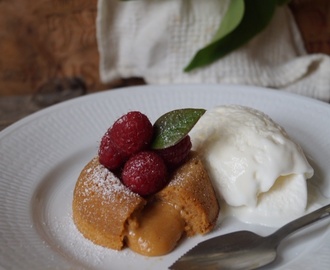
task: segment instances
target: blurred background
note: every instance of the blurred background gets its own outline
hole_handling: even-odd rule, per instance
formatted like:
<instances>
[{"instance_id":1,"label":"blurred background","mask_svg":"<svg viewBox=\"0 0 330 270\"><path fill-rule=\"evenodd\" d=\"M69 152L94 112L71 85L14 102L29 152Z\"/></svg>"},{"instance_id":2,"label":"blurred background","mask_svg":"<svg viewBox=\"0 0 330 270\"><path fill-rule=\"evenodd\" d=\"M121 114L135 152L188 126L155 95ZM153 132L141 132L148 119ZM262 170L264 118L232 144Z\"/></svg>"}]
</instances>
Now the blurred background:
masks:
<instances>
[{"instance_id":1,"label":"blurred background","mask_svg":"<svg viewBox=\"0 0 330 270\"><path fill-rule=\"evenodd\" d=\"M97 0L37 0L33 1L17 0L0 0L0 129L27 114L56 102L87 93L131 85L143 84L143 80L138 78L121 79L106 85L101 83L99 77L99 57L97 48L95 20L97 13ZM302 35L306 49L309 53L322 52L330 55L330 0L292 0L290 6Z\"/></svg>"}]
</instances>

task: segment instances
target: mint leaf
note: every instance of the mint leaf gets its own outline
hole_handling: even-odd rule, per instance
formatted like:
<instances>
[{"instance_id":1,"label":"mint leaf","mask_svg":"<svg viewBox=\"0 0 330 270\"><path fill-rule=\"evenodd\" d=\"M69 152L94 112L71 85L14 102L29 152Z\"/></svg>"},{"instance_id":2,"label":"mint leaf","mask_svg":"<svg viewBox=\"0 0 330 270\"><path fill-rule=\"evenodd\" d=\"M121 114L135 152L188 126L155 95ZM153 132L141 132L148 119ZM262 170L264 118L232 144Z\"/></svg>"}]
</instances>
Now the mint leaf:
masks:
<instances>
[{"instance_id":1,"label":"mint leaf","mask_svg":"<svg viewBox=\"0 0 330 270\"><path fill-rule=\"evenodd\" d=\"M237 27L226 35L219 39L215 40L205 47L198 51L194 57L184 70L186 72L208 65L227 55L229 53L233 51L249 41L266 27L272 18L279 0L244 0L244 4L245 8L243 17ZM234 12L228 9L227 13L225 17L231 16L230 12ZM241 1L239 0L233 0L230 2Z\"/></svg>"},{"instance_id":2,"label":"mint leaf","mask_svg":"<svg viewBox=\"0 0 330 270\"><path fill-rule=\"evenodd\" d=\"M153 149L163 149L174 145L186 136L193 127L197 122L201 116L205 113L205 110L203 109L185 108L187 109L180 109L171 111L163 115L155 122L154 127L154 131L155 135L151 147Z\"/></svg>"}]
</instances>

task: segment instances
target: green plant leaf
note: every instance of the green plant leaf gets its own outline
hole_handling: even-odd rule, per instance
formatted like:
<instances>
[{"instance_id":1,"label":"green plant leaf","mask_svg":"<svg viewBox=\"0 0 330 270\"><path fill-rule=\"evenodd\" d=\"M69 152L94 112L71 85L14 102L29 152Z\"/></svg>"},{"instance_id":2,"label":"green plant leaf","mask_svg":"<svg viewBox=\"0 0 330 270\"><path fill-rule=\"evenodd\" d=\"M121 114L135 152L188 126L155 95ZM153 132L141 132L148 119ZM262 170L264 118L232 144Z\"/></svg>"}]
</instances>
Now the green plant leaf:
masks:
<instances>
[{"instance_id":1,"label":"green plant leaf","mask_svg":"<svg viewBox=\"0 0 330 270\"><path fill-rule=\"evenodd\" d=\"M249 41L266 27L272 18L277 5L277 0L244 0L245 8L243 18L234 30L221 38L211 43L197 52L191 61L184 70L186 72L208 65L225 56Z\"/></svg>"},{"instance_id":2,"label":"green plant leaf","mask_svg":"<svg viewBox=\"0 0 330 270\"><path fill-rule=\"evenodd\" d=\"M234 0L229 2L229 5L221 23L216 33L211 42L215 42L225 36L231 32L238 26L242 19L244 14L244 8L245 8L244 4L244 0Z\"/></svg>"},{"instance_id":3,"label":"green plant leaf","mask_svg":"<svg viewBox=\"0 0 330 270\"><path fill-rule=\"evenodd\" d=\"M205 113L205 110L203 109L185 108L187 109L180 109L171 111L163 115L155 122L154 126L154 130L155 134L152 142L151 149L163 149L174 145L186 136L193 127L197 122L201 116Z\"/></svg>"}]
</instances>

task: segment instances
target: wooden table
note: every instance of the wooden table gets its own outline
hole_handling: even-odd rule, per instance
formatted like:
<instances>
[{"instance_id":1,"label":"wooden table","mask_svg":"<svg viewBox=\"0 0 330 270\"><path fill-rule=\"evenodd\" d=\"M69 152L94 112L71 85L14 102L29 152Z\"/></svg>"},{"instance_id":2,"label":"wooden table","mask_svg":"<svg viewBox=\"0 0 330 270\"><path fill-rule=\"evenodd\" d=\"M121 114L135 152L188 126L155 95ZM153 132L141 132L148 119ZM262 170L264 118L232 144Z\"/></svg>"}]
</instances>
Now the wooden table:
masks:
<instances>
[{"instance_id":1,"label":"wooden table","mask_svg":"<svg viewBox=\"0 0 330 270\"><path fill-rule=\"evenodd\" d=\"M98 65L99 61L95 33L96 4L98 0L37 0L33 1L17 0L0 0L0 49L1 53L0 64L0 96L33 94L41 88L56 82L73 78L78 78L86 87L87 91L92 92L123 85L142 83L139 79L115 81L108 85L102 84L99 79ZM312 53L319 52L330 54L330 0L295 0L290 4L303 36L307 50Z\"/></svg>"}]
</instances>

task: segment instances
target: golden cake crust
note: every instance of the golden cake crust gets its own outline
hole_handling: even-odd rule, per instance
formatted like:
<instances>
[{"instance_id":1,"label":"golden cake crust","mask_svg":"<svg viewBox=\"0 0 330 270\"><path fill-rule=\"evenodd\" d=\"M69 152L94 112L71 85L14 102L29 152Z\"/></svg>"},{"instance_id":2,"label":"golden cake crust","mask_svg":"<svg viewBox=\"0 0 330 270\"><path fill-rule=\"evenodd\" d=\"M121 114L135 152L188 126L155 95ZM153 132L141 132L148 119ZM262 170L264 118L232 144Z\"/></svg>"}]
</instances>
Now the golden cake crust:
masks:
<instances>
[{"instance_id":1,"label":"golden cake crust","mask_svg":"<svg viewBox=\"0 0 330 270\"><path fill-rule=\"evenodd\" d=\"M200 158L196 152L191 152L190 156L187 162L177 169L174 173L170 183L162 190L154 196L158 199L173 204L176 208L180 210L182 216L186 223L185 231L189 237L196 234L205 234L214 228L217 220L220 208L209 176Z\"/></svg>"},{"instance_id":2,"label":"golden cake crust","mask_svg":"<svg viewBox=\"0 0 330 270\"><path fill-rule=\"evenodd\" d=\"M144 207L147 201L137 194L132 192L126 187L121 182L115 175L98 162L98 158L94 157L85 167L82 171L78 179L74 190L73 201L73 216L74 222L81 233L96 244L106 247L118 250L122 249L126 230L125 226L128 219L133 213Z\"/></svg>"},{"instance_id":3,"label":"golden cake crust","mask_svg":"<svg viewBox=\"0 0 330 270\"><path fill-rule=\"evenodd\" d=\"M99 245L118 250L122 249L125 245L126 239L128 232L128 225L144 213L145 206L161 201L174 207L185 222L184 231L189 237L196 234L204 234L212 230L216 223L219 212L219 205L212 184L201 160L197 154L192 151L187 162L180 167L174 172L168 185L159 192L146 199L131 191L110 171L100 164L97 157L93 158L85 167L82 171L78 179L74 190L73 199L73 219L79 231L88 239Z\"/></svg>"}]
</instances>

